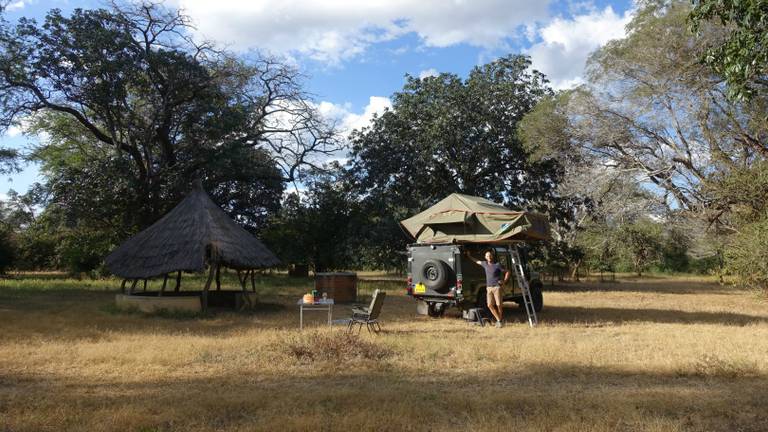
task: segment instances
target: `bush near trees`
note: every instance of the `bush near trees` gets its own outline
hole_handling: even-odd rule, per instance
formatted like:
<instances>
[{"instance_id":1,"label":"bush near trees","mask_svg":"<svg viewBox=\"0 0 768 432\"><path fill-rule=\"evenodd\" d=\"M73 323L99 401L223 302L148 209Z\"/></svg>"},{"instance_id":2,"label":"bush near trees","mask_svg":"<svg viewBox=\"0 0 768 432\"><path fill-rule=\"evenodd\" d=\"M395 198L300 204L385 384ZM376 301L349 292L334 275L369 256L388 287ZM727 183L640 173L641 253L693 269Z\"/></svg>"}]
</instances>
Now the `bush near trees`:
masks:
<instances>
[{"instance_id":1,"label":"bush near trees","mask_svg":"<svg viewBox=\"0 0 768 432\"><path fill-rule=\"evenodd\" d=\"M768 217L758 221L745 225L728 246L725 253L728 271L737 277L748 286L768 293Z\"/></svg>"}]
</instances>

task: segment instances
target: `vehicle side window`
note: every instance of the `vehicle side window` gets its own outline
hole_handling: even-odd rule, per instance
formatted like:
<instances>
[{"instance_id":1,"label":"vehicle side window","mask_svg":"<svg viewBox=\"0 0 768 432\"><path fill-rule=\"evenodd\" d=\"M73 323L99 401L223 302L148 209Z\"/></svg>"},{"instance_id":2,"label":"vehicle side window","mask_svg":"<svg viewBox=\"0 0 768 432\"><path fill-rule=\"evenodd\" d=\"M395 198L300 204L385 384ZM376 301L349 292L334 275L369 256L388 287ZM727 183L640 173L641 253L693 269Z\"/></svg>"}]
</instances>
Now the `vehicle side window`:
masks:
<instances>
[{"instance_id":1,"label":"vehicle side window","mask_svg":"<svg viewBox=\"0 0 768 432\"><path fill-rule=\"evenodd\" d=\"M510 260L508 255L501 253L503 254L498 254L498 258L499 262L502 266L503 267L508 270L511 269Z\"/></svg>"}]
</instances>

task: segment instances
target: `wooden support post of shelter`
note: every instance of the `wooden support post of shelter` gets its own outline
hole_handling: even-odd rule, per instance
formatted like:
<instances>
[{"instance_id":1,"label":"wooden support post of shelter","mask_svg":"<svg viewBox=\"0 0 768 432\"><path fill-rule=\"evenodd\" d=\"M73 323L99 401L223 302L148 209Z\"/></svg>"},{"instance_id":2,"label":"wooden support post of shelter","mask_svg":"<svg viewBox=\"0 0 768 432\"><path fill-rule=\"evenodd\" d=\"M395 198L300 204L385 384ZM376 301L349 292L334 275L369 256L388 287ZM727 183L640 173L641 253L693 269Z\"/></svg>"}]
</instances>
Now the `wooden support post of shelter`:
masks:
<instances>
[{"instance_id":1,"label":"wooden support post of shelter","mask_svg":"<svg viewBox=\"0 0 768 432\"><path fill-rule=\"evenodd\" d=\"M162 296L166 288L169 275L167 274L169 273L165 273L164 276L163 283L159 293L159 296Z\"/></svg>"},{"instance_id":2,"label":"wooden support post of shelter","mask_svg":"<svg viewBox=\"0 0 768 432\"><path fill-rule=\"evenodd\" d=\"M125 293L125 288L127 281L127 279L123 279L121 285L121 293Z\"/></svg>"},{"instance_id":3,"label":"wooden support post of shelter","mask_svg":"<svg viewBox=\"0 0 768 432\"><path fill-rule=\"evenodd\" d=\"M181 283L181 278L182 272L183 271L179 270L176 278L175 292L179 292Z\"/></svg>"},{"instance_id":4,"label":"wooden support post of shelter","mask_svg":"<svg viewBox=\"0 0 768 432\"><path fill-rule=\"evenodd\" d=\"M251 279L252 291L255 292L256 292L255 275L255 269L251 271Z\"/></svg>"},{"instance_id":5,"label":"wooden support post of shelter","mask_svg":"<svg viewBox=\"0 0 768 432\"><path fill-rule=\"evenodd\" d=\"M221 280L220 278L221 264L217 264L216 268L216 272L215 276L216 280L216 290L219 291L221 290Z\"/></svg>"},{"instance_id":6,"label":"wooden support post of shelter","mask_svg":"<svg viewBox=\"0 0 768 432\"><path fill-rule=\"evenodd\" d=\"M237 270L237 275L242 291L247 291L246 286L247 281L249 272L247 269L244 273L240 271L242 270Z\"/></svg>"},{"instance_id":7,"label":"wooden support post of shelter","mask_svg":"<svg viewBox=\"0 0 768 432\"><path fill-rule=\"evenodd\" d=\"M129 290L129 294L133 294L137 284L138 280L139 279L133 279L131 286Z\"/></svg>"},{"instance_id":8,"label":"wooden support post of shelter","mask_svg":"<svg viewBox=\"0 0 768 432\"><path fill-rule=\"evenodd\" d=\"M206 311L208 307L208 295L209 289L213 280L217 265L211 264L208 278L204 287L201 299L201 304L203 311Z\"/></svg>"}]
</instances>

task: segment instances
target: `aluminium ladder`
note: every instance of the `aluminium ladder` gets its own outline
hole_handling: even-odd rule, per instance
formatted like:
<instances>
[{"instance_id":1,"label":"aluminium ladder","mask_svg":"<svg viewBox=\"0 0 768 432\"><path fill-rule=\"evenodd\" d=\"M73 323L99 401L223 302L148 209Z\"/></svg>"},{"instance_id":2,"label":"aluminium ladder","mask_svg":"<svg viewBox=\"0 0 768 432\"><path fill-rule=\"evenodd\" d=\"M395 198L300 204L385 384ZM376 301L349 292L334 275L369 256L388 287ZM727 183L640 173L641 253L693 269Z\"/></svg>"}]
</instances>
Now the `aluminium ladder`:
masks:
<instances>
[{"instance_id":1,"label":"aluminium ladder","mask_svg":"<svg viewBox=\"0 0 768 432\"><path fill-rule=\"evenodd\" d=\"M517 246L511 246L511 257L515 276L522 293L523 301L527 315L530 327L535 327L538 323L537 317L532 298L529 285L526 279L522 262Z\"/></svg>"}]
</instances>

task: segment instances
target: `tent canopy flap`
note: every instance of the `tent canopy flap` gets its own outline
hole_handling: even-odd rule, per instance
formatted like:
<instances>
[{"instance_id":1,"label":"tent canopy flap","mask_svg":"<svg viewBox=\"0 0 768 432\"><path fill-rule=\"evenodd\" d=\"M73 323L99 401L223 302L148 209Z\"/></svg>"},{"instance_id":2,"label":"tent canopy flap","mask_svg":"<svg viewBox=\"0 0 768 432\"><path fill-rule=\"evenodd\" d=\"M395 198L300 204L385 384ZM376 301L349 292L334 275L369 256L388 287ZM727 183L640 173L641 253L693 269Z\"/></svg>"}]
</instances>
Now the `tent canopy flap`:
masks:
<instances>
[{"instance_id":1,"label":"tent canopy flap","mask_svg":"<svg viewBox=\"0 0 768 432\"><path fill-rule=\"evenodd\" d=\"M545 216L537 213L511 210L480 197L458 194L451 194L440 202L418 214L401 222L401 226L419 243L498 243L522 241L550 240L549 224Z\"/></svg>"}]
</instances>

